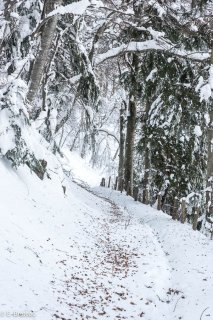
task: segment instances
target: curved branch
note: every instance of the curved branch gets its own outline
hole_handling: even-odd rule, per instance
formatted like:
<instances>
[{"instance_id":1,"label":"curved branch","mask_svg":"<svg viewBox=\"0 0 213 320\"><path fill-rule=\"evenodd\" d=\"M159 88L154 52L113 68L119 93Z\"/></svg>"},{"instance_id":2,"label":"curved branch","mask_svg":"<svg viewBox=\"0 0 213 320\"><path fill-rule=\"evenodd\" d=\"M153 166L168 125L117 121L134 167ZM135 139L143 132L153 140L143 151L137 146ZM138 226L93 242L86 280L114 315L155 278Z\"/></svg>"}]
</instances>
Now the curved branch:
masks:
<instances>
[{"instance_id":1,"label":"curved branch","mask_svg":"<svg viewBox=\"0 0 213 320\"><path fill-rule=\"evenodd\" d=\"M117 137L112 133L107 131L108 130L102 129L97 129L97 131L106 133L108 136L112 136L118 143L119 145L119 141Z\"/></svg>"}]
</instances>

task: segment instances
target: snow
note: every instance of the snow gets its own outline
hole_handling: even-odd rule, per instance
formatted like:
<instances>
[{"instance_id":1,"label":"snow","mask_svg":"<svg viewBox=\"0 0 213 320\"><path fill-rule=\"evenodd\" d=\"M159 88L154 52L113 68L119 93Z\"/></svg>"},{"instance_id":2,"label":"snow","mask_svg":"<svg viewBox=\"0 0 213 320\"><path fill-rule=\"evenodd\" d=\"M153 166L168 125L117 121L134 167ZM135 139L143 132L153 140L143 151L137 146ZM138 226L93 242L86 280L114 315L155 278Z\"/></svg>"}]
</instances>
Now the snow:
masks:
<instances>
[{"instance_id":1,"label":"snow","mask_svg":"<svg viewBox=\"0 0 213 320\"><path fill-rule=\"evenodd\" d=\"M194 132L197 137L203 136L202 135L202 131L200 127L201 126L196 125L194 129Z\"/></svg>"},{"instance_id":2,"label":"snow","mask_svg":"<svg viewBox=\"0 0 213 320\"><path fill-rule=\"evenodd\" d=\"M157 261L162 263L162 255L159 261L159 251L164 252L164 258L163 275L165 278L160 281L162 293L166 294L169 301L169 305L168 310L169 314L161 316L161 310L158 310L159 314L158 319L185 319L183 320L200 319L202 314L202 319L213 319L213 306L212 302L213 286L213 272L212 268L213 258L213 243L203 235L197 231L192 231L190 226L185 224L183 225L179 222L175 222L167 215L162 212L158 212L149 207L136 202L132 199L118 192L113 192L106 188L96 188L97 194L103 195L113 201L118 205L126 208L130 214L132 213L139 223L148 228L152 233L153 241L155 240L159 247L154 253L158 257ZM152 286L156 286L156 278L153 276ZM155 289L156 294L154 304L158 301L158 294ZM158 272L158 278L162 278L162 274ZM165 282L166 275L165 270L169 271ZM144 319L153 319L149 316ZM172 295L168 294L169 290ZM159 283L157 287L159 291ZM148 243L151 243L149 238Z\"/></svg>"},{"instance_id":3,"label":"snow","mask_svg":"<svg viewBox=\"0 0 213 320\"><path fill-rule=\"evenodd\" d=\"M198 81L198 83L195 90L198 91L200 90L200 101L204 101L202 100L208 101L212 95L213 85L213 65L210 65L209 72L209 77L207 83L205 83L203 77L201 76Z\"/></svg>"},{"instance_id":4,"label":"snow","mask_svg":"<svg viewBox=\"0 0 213 320\"><path fill-rule=\"evenodd\" d=\"M13 149L15 146L15 140L14 133L11 127L10 128L9 117L9 113L7 109L3 109L0 114L0 147L1 153L5 154L9 149Z\"/></svg>"},{"instance_id":5,"label":"snow","mask_svg":"<svg viewBox=\"0 0 213 320\"><path fill-rule=\"evenodd\" d=\"M72 84L74 84L79 81L82 75L80 73L79 75L73 76L73 77L69 79L69 82Z\"/></svg>"},{"instance_id":6,"label":"snow","mask_svg":"<svg viewBox=\"0 0 213 320\"><path fill-rule=\"evenodd\" d=\"M126 52L144 52L149 50L153 50L166 51L172 54L182 57L186 57L193 60L197 60L201 61L205 60L209 58L209 53L207 52L189 52L185 50L178 49L174 49L174 45L167 42L163 40L156 39L157 36L155 34L155 39L151 40L147 40L142 42L138 42L132 41L128 43L130 44L123 44L117 47L112 48L105 52L97 55L95 60L95 64L97 65L101 63L110 58L112 58Z\"/></svg>"},{"instance_id":7,"label":"snow","mask_svg":"<svg viewBox=\"0 0 213 320\"><path fill-rule=\"evenodd\" d=\"M63 149L64 158L60 160L65 171L70 172L70 177L77 182L83 182L87 185L92 186L96 186L100 184L101 178L101 173L97 170L92 169L89 164L89 160L87 159L82 159L78 153L73 151L74 152L70 152L68 149Z\"/></svg>"},{"instance_id":8,"label":"snow","mask_svg":"<svg viewBox=\"0 0 213 320\"><path fill-rule=\"evenodd\" d=\"M51 131L54 133L57 123L57 117L58 113L56 108L55 110L54 107L51 111L51 119L50 123L51 127Z\"/></svg>"},{"instance_id":9,"label":"snow","mask_svg":"<svg viewBox=\"0 0 213 320\"><path fill-rule=\"evenodd\" d=\"M157 72L158 71L157 68L154 68L147 77L146 80L146 81L150 81L148 80L153 81L155 79L155 75Z\"/></svg>"},{"instance_id":10,"label":"snow","mask_svg":"<svg viewBox=\"0 0 213 320\"><path fill-rule=\"evenodd\" d=\"M155 7L156 7L159 17L162 18L166 13L165 9L157 2L154 0L150 0L150 4L151 4Z\"/></svg>"},{"instance_id":11,"label":"snow","mask_svg":"<svg viewBox=\"0 0 213 320\"><path fill-rule=\"evenodd\" d=\"M111 189L98 187L89 187L88 184L99 186L100 178L97 171L91 169L85 160L67 150L63 159L57 162L53 157L49 164L49 174L51 179L40 180L25 167L21 167L16 171L9 167L7 162L0 160L0 190L1 198L0 207L1 223L0 227L1 259L0 286L0 315L5 316L20 313L34 317L38 320L63 319L117 319L174 320L181 319L186 320L213 319L212 297L213 293L213 243L202 234L191 230L191 226L175 222L168 216L150 207L135 202L132 198ZM88 191L72 182L72 178L87 187ZM61 168L72 171L69 177L64 176ZM64 195L62 184L66 189Z\"/></svg>"},{"instance_id":12,"label":"snow","mask_svg":"<svg viewBox=\"0 0 213 320\"><path fill-rule=\"evenodd\" d=\"M201 87L200 92L200 100L203 101L203 100L208 101L211 96L212 92L211 91L211 87L209 83L205 84L205 85Z\"/></svg>"},{"instance_id":13,"label":"snow","mask_svg":"<svg viewBox=\"0 0 213 320\"><path fill-rule=\"evenodd\" d=\"M62 15L70 13L76 15L80 15L84 14L85 11L90 4L91 3L87 0L82 0L80 1L71 3L71 4L64 6L60 6L47 15L47 18L58 14Z\"/></svg>"},{"instance_id":14,"label":"snow","mask_svg":"<svg viewBox=\"0 0 213 320\"><path fill-rule=\"evenodd\" d=\"M165 33L164 32L160 32L155 30L151 27L148 27L147 30L149 31L155 41L157 39L165 36Z\"/></svg>"},{"instance_id":15,"label":"snow","mask_svg":"<svg viewBox=\"0 0 213 320\"><path fill-rule=\"evenodd\" d=\"M94 115L94 110L88 105L84 105L84 107L86 111L89 116L90 121L93 121Z\"/></svg>"}]
</instances>

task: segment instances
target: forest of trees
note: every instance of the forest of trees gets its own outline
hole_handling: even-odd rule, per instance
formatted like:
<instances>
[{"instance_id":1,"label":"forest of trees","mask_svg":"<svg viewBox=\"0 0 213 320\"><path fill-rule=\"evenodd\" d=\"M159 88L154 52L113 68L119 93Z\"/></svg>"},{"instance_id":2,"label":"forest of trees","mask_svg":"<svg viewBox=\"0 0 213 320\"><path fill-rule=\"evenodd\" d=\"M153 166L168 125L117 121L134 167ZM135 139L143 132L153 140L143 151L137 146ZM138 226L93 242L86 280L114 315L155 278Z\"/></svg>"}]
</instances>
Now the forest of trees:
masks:
<instances>
[{"instance_id":1,"label":"forest of trees","mask_svg":"<svg viewBox=\"0 0 213 320\"><path fill-rule=\"evenodd\" d=\"M83 159L89 153L93 167L106 167L109 175L118 176L118 190L125 189L130 196L138 189L142 202L153 205L160 194L162 209L178 219L179 208L187 201L186 219L193 224L194 229L206 227L212 229L213 205L212 180L213 176L213 5L211 0L81 0L77 2L70 0L2 0L0 7L0 154L15 167L25 164L42 179L48 171L48 160L41 157L38 146L40 142L54 154L63 157L63 147L78 151Z\"/></svg>"}]
</instances>

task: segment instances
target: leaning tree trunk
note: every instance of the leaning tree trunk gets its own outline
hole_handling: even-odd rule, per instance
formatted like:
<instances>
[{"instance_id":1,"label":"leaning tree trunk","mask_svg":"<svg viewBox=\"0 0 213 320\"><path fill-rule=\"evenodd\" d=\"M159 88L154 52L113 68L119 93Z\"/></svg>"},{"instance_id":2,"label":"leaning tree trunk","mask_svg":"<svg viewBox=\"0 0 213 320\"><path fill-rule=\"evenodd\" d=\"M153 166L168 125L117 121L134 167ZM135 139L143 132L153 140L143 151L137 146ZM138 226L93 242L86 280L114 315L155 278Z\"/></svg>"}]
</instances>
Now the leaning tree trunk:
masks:
<instances>
[{"instance_id":1,"label":"leaning tree trunk","mask_svg":"<svg viewBox=\"0 0 213 320\"><path fill-rule=\"evenodd\" d=\"M30 83L28 92L27 97L27 101L30 105L31 104L33 103L40 86L44 71L44 69L48 61L49 51L51 47L55 34L57 23L57 19L58 21L57 15L55 15L47 19L47 21L42 28L41 38L40 49L35 59L32 70L30 78ZM55 6L56 5L60 5L62 2L62 0L56 0L54 1L50 0L46 0L44 6L44 15L48 15L50 12L54 10Z\"/></svg>"},{"instance_id":2,"label":"leaning tree trunk","mask_svg":"<svg viewBox=\"0 0 213 320\"><path fill-rule=\"evenodd\" d=\"M124 130L125 126L125 120L126 104L124 100L120 110L120 132L119 151L119 159L118 178L118 189L119 191L123 191L124 173L124 160L125 142L125 134Z\"/></svg>"}]
</instances>

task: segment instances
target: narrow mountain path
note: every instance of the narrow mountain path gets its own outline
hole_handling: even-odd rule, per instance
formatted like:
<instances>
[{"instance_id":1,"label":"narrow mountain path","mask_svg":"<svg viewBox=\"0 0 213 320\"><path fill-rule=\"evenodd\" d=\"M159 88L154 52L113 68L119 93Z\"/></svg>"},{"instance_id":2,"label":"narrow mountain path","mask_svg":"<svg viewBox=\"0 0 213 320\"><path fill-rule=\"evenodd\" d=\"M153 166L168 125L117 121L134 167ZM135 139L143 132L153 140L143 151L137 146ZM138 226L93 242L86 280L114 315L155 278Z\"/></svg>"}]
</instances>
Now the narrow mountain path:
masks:
<instances>
[{"instance_id":1,"label":"narrow mountain path","mask_svg":"<svg viewBox=\"0 0 213 320\"><path fill-rule=\"evenodd\" d=\"M64 311L59 308L54 314L54 318L64 320L73 319L108 319L112 320L119 319L142 319L150 320L171 319L172 308L181 292L171 286L171 271L167 258L151 228L138 222L132 212L101 195L97 196L77 186L87 210L82 207L85 218L79 221L81 229L81 241L76 241L70 237L70 254L65 254L60 263L64 273L63 277L59 279L53 278L52 288L62 288L56 291L58 304L63 305ZM77 248L78 256L72 257L71 252L73 247ZM69 255L73 263L66 263Z\"/></svg>"},{"instance_id":2,"label":"narrow mountain path","mask_svg":"<svg viewBox=\"0 0 213 320\"><path fill-rule=\"evenodd\" d=\"M213 293L213 242L198 231L194 232L189 224L182 225L181 223L173 221L169 216L150 207L136 202L132 198L106 188L96 188L92 191L109 199L120 206L126 208L133 216L135 220L135 224L139 223L151 235L147 242L149 247L154 242L157 249L155 262L153 263L156 267L159 263L160 252L164 258L163 275L168 268L170 283L165 283L165 278L161 273L161 267L153 282L155 284L162 280L162 287L170 286L167 292L167 300L159 296L160 301L166 301L170 306L170 317L167 313L166 319L200 320L209 319L213 320L213 305L212 301ZM157 319L163 318L161 316Z\"/></svg>"},{"instance_id":3,"label":"narrow mountain path","mask_svg":"<svg viewBox=\"0 0 213 320\"><path fill-rule=\"evenodd\" d=\"M2 317L13 316L19 312L37 320L70 320L105 319L114 320L118 319L137 320L213 320L213 243L199 232L193 232L190 227L171 220L168 216L149 207L133 201L133 199L107 188L94 188L87 191L66 178L66 195L61 188L61 177L56 174L42 183L25 168L19 168L17 173L2 164L0 166L0 173L4 178L1 182L2 200L0 204L0 213L1 217L0 234L1 247L0 310Z\"/></svg>"}]
</instances>

